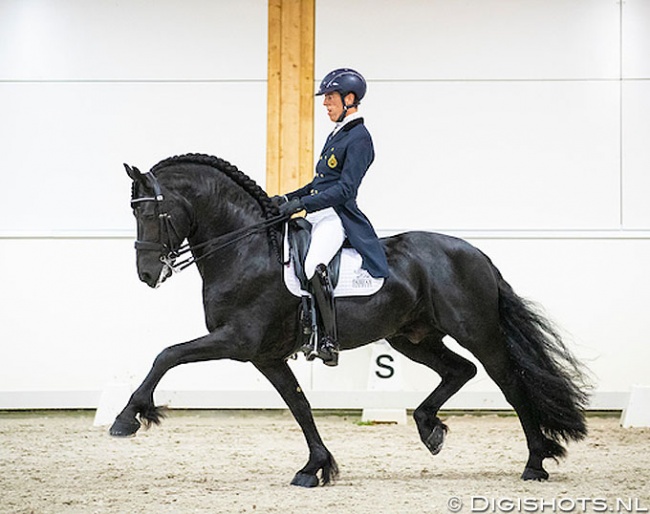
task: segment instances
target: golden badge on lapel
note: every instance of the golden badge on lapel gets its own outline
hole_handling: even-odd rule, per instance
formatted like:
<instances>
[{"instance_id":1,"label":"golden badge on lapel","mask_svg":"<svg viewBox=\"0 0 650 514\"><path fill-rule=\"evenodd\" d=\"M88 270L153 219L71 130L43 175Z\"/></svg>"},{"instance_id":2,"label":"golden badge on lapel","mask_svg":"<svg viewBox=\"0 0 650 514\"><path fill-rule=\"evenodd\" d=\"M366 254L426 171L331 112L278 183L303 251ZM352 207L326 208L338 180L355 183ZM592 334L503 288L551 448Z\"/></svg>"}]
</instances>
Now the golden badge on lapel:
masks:
<instances>
[{"instance_id":1,"label":"golden badge on lapel","mask_svg":"<svg viewBox=\"0 0 650 514\"><path fill-rule=\"evenodd\" d=\"M332 154L329 158L327 162L327 163L330 168L334 168L337 166L338 162L334 154Z\"/></svg>"}]
</instances>

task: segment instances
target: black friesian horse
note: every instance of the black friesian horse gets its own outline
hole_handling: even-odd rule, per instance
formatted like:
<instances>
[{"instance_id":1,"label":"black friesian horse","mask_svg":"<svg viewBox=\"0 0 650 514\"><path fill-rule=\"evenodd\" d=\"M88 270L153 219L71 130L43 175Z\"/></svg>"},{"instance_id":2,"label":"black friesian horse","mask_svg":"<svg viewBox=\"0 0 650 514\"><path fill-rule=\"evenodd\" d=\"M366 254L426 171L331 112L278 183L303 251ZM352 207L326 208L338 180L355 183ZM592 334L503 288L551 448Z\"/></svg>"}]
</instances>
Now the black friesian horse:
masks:
<instances>
[{"instance_id":1,"label":"black friesian horse","mask_svg":"<svg viewBox=\"0 0 650 514\"><path fill-rule=\"evenodd\" d=\"M208 335L166 348L156 357L152 368L109 430L113 436L133 435L142 423L159 423L162 414L153 402L153 391L167 370L181 364L224 358L252 362L280 393L303 431L309 450L309 462L295 475L291 484L312 487L328 483L338 475L337 464L319 436L308 402L286 360L299 350L299 300L283 286L279 228L271 224L277 221L278 209L256 183L228 162L215 157L192 154L165 159L145 174L125 165L133 183L132 205L137 222L137 268L140 279L154 288L170 274L185 239L203 280L203 299ZM588 398L582 370L549 322L515 293L486 255L463 240L435 233L410 232L383 239L391 274L380 291L372 297L337 298L340 343L343 351L385 338L397 351L437 372L443 380L413 413L422 442L435 456L441 449L447 428L436 415L443 404L477 373L475 365L447 348L441 340L448 334L477 358L517 413L526 437L530 454L521 478L535 481L548 478L542 460L565 456L563 441L583 439L586 434L584 411ZM253 234L247 230L251 225L259 228ZM218 242L236 241L226 247Z\"/></svg>"}]
</instances>

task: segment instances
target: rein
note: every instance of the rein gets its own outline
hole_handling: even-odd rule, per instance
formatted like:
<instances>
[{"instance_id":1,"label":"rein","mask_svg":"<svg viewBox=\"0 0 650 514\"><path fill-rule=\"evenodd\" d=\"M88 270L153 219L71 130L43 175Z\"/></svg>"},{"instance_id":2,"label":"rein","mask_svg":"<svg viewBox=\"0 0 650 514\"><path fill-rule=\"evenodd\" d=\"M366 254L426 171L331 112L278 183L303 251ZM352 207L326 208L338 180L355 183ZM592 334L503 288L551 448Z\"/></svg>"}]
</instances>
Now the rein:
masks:
<instances>
[{"instance_id":1,"label":"rein","mask_svg":"<svg viewBox=\"0 0 650 514\"><path fill-rule=\"evenodd\" d=\"M215 245L198 258L191 256L184 260L178 263L171 262L167 258L163 261L175 271L179 272L185 269L191 265L215 253L224 248L256 233L262 231L283 221L286 220L286 216L277 216L255 224L242 228L193 246L188 243L181 245L176 251L172 250L169 255L176 258L194 250ZM217 245L222 240L226 241Z\"/></svg>"},{"instance_id":2,"label":"rein","mask_svg":"<svg viewBox=\"0 0 650 514\"><path fill-rule=\"evenodd\" d=\"M287 219L286 215L279 215L255 224L241 228L193 246L188 242L175 248L172 241L172 232L178 239L182 239L177 231L170 214L162 210L162 203L164 199L160 185L152 172L142 175L147 177L154 191L154 196L132 199L131 204L132 206L145 202L155 202L155 211L160 224L160 237L167 236L167 243L159 242L152 242L136 240L135 245L136 250L157 251L161 252L160 260L174 272L179 272L213 254L256 233L267 229ZM186 254L205 247L209 249L199 257L192 255L182 261L176 262L178 258Z\"/></svg>"}]
</instances>

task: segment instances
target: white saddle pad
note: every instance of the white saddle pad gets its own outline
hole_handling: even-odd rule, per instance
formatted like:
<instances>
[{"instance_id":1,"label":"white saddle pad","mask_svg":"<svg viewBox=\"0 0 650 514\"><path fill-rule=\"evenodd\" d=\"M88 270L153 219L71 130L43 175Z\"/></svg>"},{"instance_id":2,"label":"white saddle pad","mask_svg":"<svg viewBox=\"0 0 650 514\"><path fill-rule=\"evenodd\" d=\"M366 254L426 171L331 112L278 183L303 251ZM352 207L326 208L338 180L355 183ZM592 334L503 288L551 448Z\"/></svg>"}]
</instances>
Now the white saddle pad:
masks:
<instances>
[{"instance_id":1,"label":"white saddle pad","mask_svg":"<svg viewBox=\"0 0 650 514\"><path fill-rule=\"evenodd\" d=\"M365 269L361 268L362 259L358 252L351 248L344 248L342 251L339 278L338 283L334 291L334 297L365 296L369 296L379 291L384 284L385 278L373 278ZM299 280L296 276L292 260L288 264L284 266L284 281L287 288L293 295L298 296L308 295L308 292L302 290ZM288 256L289 254L287 238L285 236L284 247L284 255Z\"/></svg>"}]
</instances>

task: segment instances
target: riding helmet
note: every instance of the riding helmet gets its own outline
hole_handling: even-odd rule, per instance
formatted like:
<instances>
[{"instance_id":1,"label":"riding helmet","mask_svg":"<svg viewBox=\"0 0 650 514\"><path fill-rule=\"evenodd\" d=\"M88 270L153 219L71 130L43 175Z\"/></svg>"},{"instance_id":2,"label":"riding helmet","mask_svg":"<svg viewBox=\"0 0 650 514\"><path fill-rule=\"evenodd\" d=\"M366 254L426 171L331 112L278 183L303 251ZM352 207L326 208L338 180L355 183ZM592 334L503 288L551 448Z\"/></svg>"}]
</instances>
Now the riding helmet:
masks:
<instances>
[{"instance_id":1,"label":"riding helmet","mask_svg":"<svg viewBox=\"0 0 650 514\"><path fill-rule=\"evenodd\" d=\"M325 76L321 82L319 89L316 96L334 92L339 92L343 98L350 92L354 93L356 98L354 106L358 105L366 93L367 87L366 82L363 76L355 70L347 68L341 68L332 71Z\"/></svg>"}]
</instances>

